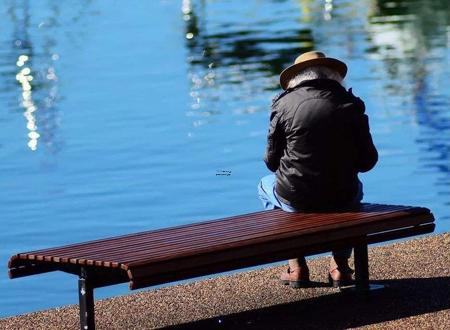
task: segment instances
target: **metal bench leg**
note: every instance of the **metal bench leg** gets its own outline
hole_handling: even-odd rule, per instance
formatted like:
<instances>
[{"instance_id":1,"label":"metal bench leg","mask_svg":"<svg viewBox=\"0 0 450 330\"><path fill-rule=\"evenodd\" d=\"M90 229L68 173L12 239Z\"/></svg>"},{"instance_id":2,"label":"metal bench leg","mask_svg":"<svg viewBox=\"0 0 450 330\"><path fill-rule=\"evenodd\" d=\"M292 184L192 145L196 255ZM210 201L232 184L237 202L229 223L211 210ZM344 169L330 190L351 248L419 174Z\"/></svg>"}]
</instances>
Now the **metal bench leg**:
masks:
<instances>
[{"instance_id":1,"label":"metal bench leg","mask_svg":"<svg viewBox=\"0 0 450 330\"><path fill-rule=\"evenodd\" d=\"M356 289L359 291L367 291L369 288L369 279L368 256L368 248L367 243L360 243L354 246L354 251L355 273Z\"/></svg>"},{"instance_id":2,"label":"metal bench leg","mask_svg":"<svg viewBox=\"0 0 450 330\"><path fill-rule=\"evenodd\" d=\"M361 292L366 292L370 291L384 288L384 285L372 284L369 283L369 276L368 253L368 247L367 242L362 242L354 246L354 251L355 273L356 291Z\"/></svg>"},{"instance_id":3,"label":"metal bench leg","mask_svg":"<svg viewBox=\"0 0 450 330\"><path fill-rule=\"evenodd\" d=\"M80 320L80 330L95 330L95 323L94 300L94 289L91 283L90 283L88 275L84 268L83 270L82 268L80 277L78 282L79 286L79 298Z\"/></svg>"}]
</instances>

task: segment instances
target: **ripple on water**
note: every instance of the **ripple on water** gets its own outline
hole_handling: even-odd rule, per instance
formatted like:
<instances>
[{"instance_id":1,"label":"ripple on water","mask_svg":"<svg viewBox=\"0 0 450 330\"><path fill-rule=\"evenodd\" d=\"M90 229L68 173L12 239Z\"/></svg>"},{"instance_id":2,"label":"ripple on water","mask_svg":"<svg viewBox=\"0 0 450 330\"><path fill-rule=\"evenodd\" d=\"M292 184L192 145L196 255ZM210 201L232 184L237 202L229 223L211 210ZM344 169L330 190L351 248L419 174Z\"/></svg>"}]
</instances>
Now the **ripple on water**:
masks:
<instances>
[{"instance_id":1,"label":"ripple on water","mask_svg":"<svg viewBox=\"0 0 450 330\"><path fill-rule=\"evenodd\" d=\"M449 205L450 188L449 157L450 139L449 48L450 4L447 0L381 1L254 1L241 4L219 1L185 1L182 12L178 2L134 1L131 6L112 5L102 1L81 1L70 5L44 2L1 2L0 68L0 148L4 156L0 168L2 175L0 240L5 248L0 250L0 262L5 264L9 255L20 251L232 215L261 209L256 194L256 183L267 171L262 161L265 145L271 99L279 91L278 74L303 51L319 49L348 63L349 73L346 84L365 100L374 139L380 154L380 161L373 171L363 175L366 201L423 205L432 209L437 219L437 232L448 231L450 227ZM0 316L31 311L73 302L72 283L61 275L45 275L28 280L8 281L4 272L0 280ZM110 294L127 291L111 288Z\"/></svg>"}]
</instances>

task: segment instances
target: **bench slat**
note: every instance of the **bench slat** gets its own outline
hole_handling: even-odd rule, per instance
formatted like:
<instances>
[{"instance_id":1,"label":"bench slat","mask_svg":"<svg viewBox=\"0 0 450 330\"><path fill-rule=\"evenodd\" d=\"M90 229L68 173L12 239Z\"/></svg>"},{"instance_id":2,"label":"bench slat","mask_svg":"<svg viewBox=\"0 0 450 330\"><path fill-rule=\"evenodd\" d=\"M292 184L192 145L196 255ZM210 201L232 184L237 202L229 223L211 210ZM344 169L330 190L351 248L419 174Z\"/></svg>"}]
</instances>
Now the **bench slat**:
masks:
<instances>
[{"instance_id":1,"label":"bench slat","mask_svg":"<svg viewBox=\"0 0 450 330\"><path fill-rule=\"evenodd\" d=\"M416 207L373 204L363 204L359 211L330 213L288 213L278 210L258 212L245 215L157 230L76 244L50 249L46 249L23 253L10 257L9 268L21 267L28 262L41 262L51 264L61 264L84 265L107 268L137 269L156 264L162 264L168 260L187 259L231 249L244 249L261 244L271 245L270 242L280 240L288 241L292 238L309 235L320 232L324 233L338 229L340 235L370 234L375 230L382 231L404 226L416 225L433 221L433 217L428 209Z\"/></svg>"},{"instance_id":2,"label":"bench slat","mask_svg":"<svg viewBox=\"0 0 450 330\"><path fill-rule=\"evenodd\" d=\"M94 251L87 255L86 258L110 259L115 260L119 263L128 263L133 261L140 256L146 256L149 258L158 258L169 255L171 257L176 253L185 253L191 251L194 247L197 251L205 246L209 246L213 245L220 248L220 244L227 244L238 241L244 244L247 241L256 238L263 237L268 240L272 236L276 238L279 235L289 231L292 235L299 234L300 231L312 230L316 229L324 230L324 224L320 221L311 221L306 225L303 220L301 225L296 221L288 221L282 224L278 223L264 226L253 227L251 231L236 230L231 232L209 232L199 236L186 236L181 240L161 242L157 245L144 241L137 245L125 246L119 249L113 251L109 250L104 251ZM338 224L342 226L348 223L357 224L353 219L343 216L340 218L335 218L334 221L327 221L326 226ZM358 218L361 222L367 218L373 217L373 214L368 214L363 217ZM380 214L377 216L390 216L388 212L387 214ZM396 214L400 217L400 212Z\"/></svg>"},{"instance_id":3,"label":"bench slat","mask_svg":"<svg viewBox=\"0 0 450 330\"><path fill-rule=\"evenodd\" d=\"M287 233L282 236L278 236L276 240L269 240L261 237L248 241L246 245L242 245L238 241L229 244L225 247L204 247L196 251L183 254L173 254L170 258L148 259L142 259L138 261L127 263L128 269L130 269L133 275L139 277L142 270L147 271L151 274L168 271L176 271L186 267L189 268L206 264L211 263L212 255L215 261L225 261L235 259L237 255L241 257L247 257L256 256L261 254L268 255L277 251L284 250L290 250L294 248L300 248L314 244L325 244L331 240L341 240L362 237L367 232L374 228L374 224L368 223L360 227L337 228L331 228L325 231L317 232L302 233L302 235L290 235ZM390 228L409 228L429 220L425 215L417 215L410 218L399 219L396 226ZM382 232L380 228L385 227L385 224L377 224L377 231ZM390 219L385 222L392 222ZM349 240L349 244L354 243Z\"/></svg>"},{"instance_id":4,"label":"bench slat","mask_svg":"<svg viewBox=\"0 0 450 330\"><path fill-rule=\"evenodd\" d=\"M212 221L197 223L164 229L155 230L141 233L131 234L117 237L70 245L57 248L46 249L28 252L29 255L48 255L51 253L64 253L66 250L69 254L75 252L79 249L90 249L105 246L110 248L112 244L119 247L123 243L128 244L140 239L155 240L155 242L169 240L176 237L177 233L183 235L196 232L199 236L205 231L215 230L219 231L224 228L234 227L238 227L243 224L259 223L276 224L275 222L281 218L282 221L289 221L288 217L296 217L296 214L288 214L279 210L269 211L257 212L242 216L238 216ZM373 204L364 204L361 212L374 212L379 211L383 212L403 210L407 209L408 213L421 208ZM328 218L328 213L308 213L301 215L303 219L313 218L317 220L323 215ZM354 213L341 213L351 215Z\"/></svg>"},{"instance_id":5,"label":"bench slat","mask_svg":"<svg viewBox=\"0 0 450 330\"><path fill-rule=\"evenodd\" d=\"M109 239L86 244L54 249L42 250L21 255L21 258L32 260L44 260L56 262L67 262L85 264L94 264L96 259L107 260L105 264L117 267L119 263L127 260L115 259L117 254L123 256L125 251L131 253L141 250L141 244L147 247L146 250L167 250L167 246L174 246L185 243L192 245L192 239L198 237L202 238L215 239L216 235L227 238L235 238L231 234L249 233L253 231L258 236L275 229L282 230L284 225L288 224L288 230L292 230L292 219L288 217L294 218L295 223L306 228L317 226L322 226L324 221L329 222L329 214L302 214L299 220L297 214L290 214L277 210L277 211L253 213L251 217L243 216L230 218L234 220L240 218L240 222L233 221L229 223L224 219L201 226L191 226L197 229L192 232L191 227L184 226L168 230L170 236L164 231L158 230L157 237L164 233L163 238L155 239L155 232L150 232L145 235L140 235L137 241L135 237L127 236L127 240L122 237L119 241ZM344 217L353 221L354 213L342 213L333 218L334 223ZM394 206L389 208L383 207L384 212L394 212L405 207ZM380 209L380 205L371 205L363 211L373 212ZM35 255L39 253L46 250L47 256ZM223 228L216 228L220 221ZM268 230L261 232L262 226ZM176 239L181 238L182 243ZM409 212L414 211L409 208Z\"/></svg>"},{"instance_id":6,"label":"bench slat","mask_svg":"<svg viewBox=\"0 0 450 330\"><path fill-rule=\"evenodd\" d=\"M311 245L300 250L294 251L290 254L287 254L286 251L276 252L269 255L260 255L255 257L245 258L235 258L226 263L211 263L207 265L193 268L185 269L181 272L174 271L155 274L151 274L141 277L133 277L132 272L128 272L130 279L130 289L138 289L146 287L195 277L247 267L255 266L279 260L283 260L297 257L299 252L304 255L316 254L330 251L331 245L335 248L340 248L345 247L348 242L344 240L330 242L329 246L321 245ZM427 225L404 229L395 231L391 236L382 235L378 235L368 238L368 243L376 243L390 239L406 237L434 232L434 224L427 224Z\"/></svg>"},{"instance_id":7,"label":"bench slat","mask_svg":"<svg viewBox=\"0 0 450 330\"><path fill-rule=\"evenodd\" d=\"M94 256L101 258L112 258L117 254L122 255L128 252L140 251L142 246L149 250L156 252L160 250L165 250L169 247L173 247L175 245L186 244L191 245L201 240L205 240L221 238L226 239L237 237L241 237L244 232L247 237L249 232L255 234L262 235L275 229L280 230L291 230L300 224L289 221L277 222L275 216L270 224L265 224L261 222L255 222L249 226L237 226L219 231L215 231L189 232L181 231L166 239L152 240L152 237L143 237L139 240L133 240L129 243L118 246L116 245L105 244L98 246L87 245L84 249L70 249L50 250L52 256L32 255L38 260L44 260L50 261L52 257L54 262L58 262L65 257L73 257L69 259L79 259L91 258ZM305 228L312 226L316 227L321 224L320 220L311 215L310 219L305 218L301 220L302 224ZM279 214L278 217L284 216ZM303 221L308 219L309 222ZM247 223L241 222L244 225Z\"/></svg>"},{"instance_id":8,"label":"bench slat","mask_svg":"<svg viewBox=\"0 0 450 330\"><path fill-rule=\"evenodd\" d=\"M287 222L284 227L278 226L277 230L263 230L259 229L255 232L249 232L244 236L240 233L234 236L221 234L214 237L208 235L197 238L193 237L187 237L182 243L170 242L159 247L131 247L131 250L120 249L107 252L105 255L93 253L92 255L88 255L87 258L96 258L102 260L102 258L108 258L111 260L115 260L119 263L129 263L143 256L150 259L158 259L167 257L172 258L176 254L197 253L206 247L214 248L220 248L220 244L229 244L235 242L241 242L248 245L249 240L262 237L267 240L272 236L276 239L281 234L288 232L292 234L299 234L298 222ZM310 226L306 227L302 224L303 233L307 230L313 230L318 227L322 232L325 228L323 224L316 221ZM353 227L357 223L351 219L347 219L340 221L328 222L327 226L334 225L344 226L346 222L351 222ZM382 216L390 216L388 213ZM365 220L362 217L359 221ZM74 258L72 262L76 263ZM397 213L398 217L401 214ZM377 214L378 218L381 216Z\"/></svg>"}]
</instances>

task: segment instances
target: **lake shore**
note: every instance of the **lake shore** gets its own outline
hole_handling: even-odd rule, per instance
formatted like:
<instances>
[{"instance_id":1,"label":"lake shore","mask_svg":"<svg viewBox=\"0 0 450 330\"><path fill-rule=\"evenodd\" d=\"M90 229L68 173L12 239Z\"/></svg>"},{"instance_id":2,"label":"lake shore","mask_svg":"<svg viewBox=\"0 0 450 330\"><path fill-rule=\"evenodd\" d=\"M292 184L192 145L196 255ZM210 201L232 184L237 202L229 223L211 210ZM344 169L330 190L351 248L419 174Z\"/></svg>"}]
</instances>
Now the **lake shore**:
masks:
<instances>
[{"instance_id":1,"label":"lake shore","mask_svg":"<svg viewBox=\"0 0 450 330\"><path fill-rule=\"evenodd\" d=\"M254 270L118 297L96 301L96 319L97 329L148 329L165 327L205 329L238 329L242 328L261 329L337 329L356 328L401 329L425 328L430 329L450 329L450 233L445 233L369 248L370 277L375 283L387 285L385 289L372 292L371 297L363 297L349 290L339 291L328 286L326 282L329 257L320 257L309 260L313 288L295 289L279 284L278 275L286 267L273 267ZM0 329L34 329L78 329L78 306L67 306L49 310L0 319Z\"/></svg>"}]
</instances>

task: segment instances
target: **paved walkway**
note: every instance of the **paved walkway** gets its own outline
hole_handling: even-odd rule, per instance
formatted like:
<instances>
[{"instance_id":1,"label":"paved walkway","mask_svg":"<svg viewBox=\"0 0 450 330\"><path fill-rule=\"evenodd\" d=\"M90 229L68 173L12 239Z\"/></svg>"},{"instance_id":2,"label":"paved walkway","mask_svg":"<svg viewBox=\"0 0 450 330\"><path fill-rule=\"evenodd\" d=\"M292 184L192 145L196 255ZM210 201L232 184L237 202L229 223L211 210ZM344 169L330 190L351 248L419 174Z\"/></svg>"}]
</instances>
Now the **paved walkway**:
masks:
<instances>
[{"instance_id":1,"label":"paved walkway","mask_svg":"<svg viewBox=\"0 0 450 330\"><path fill-rule=\"evenodd\" d=\"M182 329L336 329L358 328L379 329L450 329L450 233L446 233L369 249L371 280L390 286L365 298L348 291L341 292L326 285L328 258L317 258L309 261L315 287L306 289L293 289L278 284L277 277L284 267L275 267L235 274L202 281L108 299L96 302L97 329L149 329L169 326ZM79 329L77 305L59 308L0 320L0 329L34 329Z\"/></svg>"}]
</instances>

